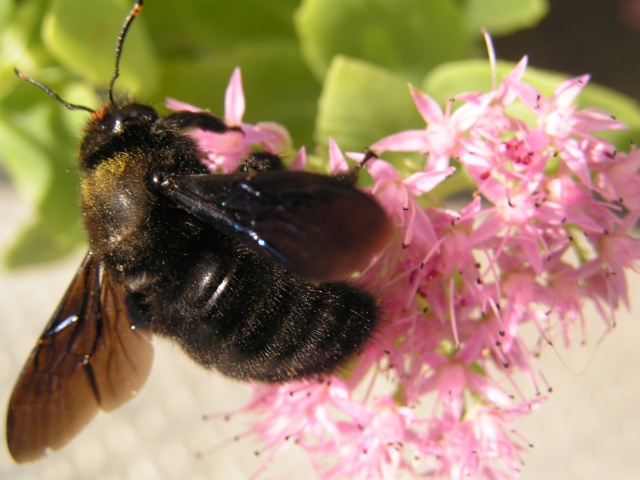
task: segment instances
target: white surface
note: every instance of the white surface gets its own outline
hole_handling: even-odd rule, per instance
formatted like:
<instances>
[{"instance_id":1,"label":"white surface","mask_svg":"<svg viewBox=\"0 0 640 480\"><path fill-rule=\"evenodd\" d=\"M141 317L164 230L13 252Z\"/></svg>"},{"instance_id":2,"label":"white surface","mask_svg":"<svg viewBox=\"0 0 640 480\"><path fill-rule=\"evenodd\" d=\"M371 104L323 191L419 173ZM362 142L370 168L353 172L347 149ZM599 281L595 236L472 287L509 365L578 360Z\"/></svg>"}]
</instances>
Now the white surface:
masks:
<instances>
[{"instance_id":1,"label":"white surface","mask_svg":"<svg viewBox=\"0 0 640 480\"><path fill-rule=\"evenodd\" d=\"M261 460L253 455L256 446L247 440L219 445L247 428L246 419L238 417L226 423L220 418L202 422L202 414L222 414L243 404L248 395L246 387L193 365L174 345L156 341L156 356L150 378L138 398L113 413L100 415L67 447L41 462L19 466L11 461L5 446L0 447L0 478L7 480L51 480L84 479L115 480L176 479L246 479L258 468ZM593 350L598 334L589 335L590 343L577 355L547 351L542 361L543 370L554 391L550 400L542 409L517 425L517 430L536 446L524 456L523 480L640 479L640 324L637 315L620 314L618 327ZM75 258L56 264L13 272L0 271L0 411L4 411L13 385L22 365L67 286L84 253L78 252ZM11 190L0 187L0 252L4 249L29 211ZM294 453L281 460L261 478L309 478L309 472ZM640 290L640 280L635 276L630 289L633 303L640 309L640 301L634 298ZM592 318L592 332L599 332L599 327ZM1 414L0 429L4 431L5 416ZM199 451L206 452L202 459L197 456Z\"/></svg>"}]
</instances>

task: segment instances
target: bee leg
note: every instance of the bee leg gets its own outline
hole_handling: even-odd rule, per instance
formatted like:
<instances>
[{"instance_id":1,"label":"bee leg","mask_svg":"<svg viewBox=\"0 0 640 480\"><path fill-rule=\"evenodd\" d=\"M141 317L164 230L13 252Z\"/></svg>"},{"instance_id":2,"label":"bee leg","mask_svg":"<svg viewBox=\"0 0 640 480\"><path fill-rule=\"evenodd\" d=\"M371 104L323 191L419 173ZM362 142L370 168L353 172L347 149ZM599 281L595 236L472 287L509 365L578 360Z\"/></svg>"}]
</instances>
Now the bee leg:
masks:
<instances>
[{"instance_id":1,"label":"bee leg","mask_svg":"<svg viewBox=\"0 0 640 480\"><path fill-rule=\"evenodd\" d=\"M238 172L240 173L253 174L273 170L282 170L284 167L282 160L278 155L263 151L249 154L245 156L238 161Z\"/></svg>"},{"instance_id":2,"label":"bee leg","mask_svg":"<svg viewBox=\"0 0 640 480\"><path fill-rule=\"evenodd\" d=\"M353 167L347 171L335 173L332 177L344 184L350 186L355 186L359 178L360 171L364 168L367 162L374 158L377 158L377 155L371 150L365 148L365 156L361 163L357 164Z\"/></svg>"},{"instance_id":3,"label":"bee leg","mask_svg":"<svg viewBox=\"0 0 640 480\"><path fill-rule=\"evenodd\" d=\"M252 153L245 156L238 161L238 167L237 171L240 173L253 174L273 170L280 170L284 168L283 160L277 155L269 152L262 151ZM360 171L370 159L377 158L376 154L370 150L365 150L365 157L362 162L345 172L337 173L331 176L343 184L354 187L358 180Z\"/></svg>"},{"instance_id":4,"label":"bee leg","mask_svg":"<svg viewBox=\"0 0 640 480\"><path fill-rule=\"evenodd\" d=\"M178 131L193 128L219 133L223 133L232 130L237 130L241 131L240 127L228 127L223 120L207 112L180 111L172 114L162 120L157 127L158 130L165 130Z\"/></svg>"}]
</instances>

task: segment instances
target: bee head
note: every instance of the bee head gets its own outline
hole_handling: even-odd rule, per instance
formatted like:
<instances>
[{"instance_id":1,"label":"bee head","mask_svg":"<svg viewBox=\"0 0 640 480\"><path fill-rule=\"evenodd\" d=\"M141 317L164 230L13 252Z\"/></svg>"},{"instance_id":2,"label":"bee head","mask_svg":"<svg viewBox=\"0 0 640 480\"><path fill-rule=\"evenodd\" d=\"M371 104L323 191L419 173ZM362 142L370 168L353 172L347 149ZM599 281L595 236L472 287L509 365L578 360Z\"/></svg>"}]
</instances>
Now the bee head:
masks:
<instances>
[{"instance_id":1,"label":"bee head","mask_svg":"<svg viewBox=\"0 0 640 480\"><path fill-rule=\"evenodd\" d=\"M144 145L156 122L161 116L151 107L137 103L129 102L122 103L107 103L99 110L95 111L84 130L85 134L79 149L80 167L91 169L104 160L133 147Z\"/></svg>"}]
</instances>

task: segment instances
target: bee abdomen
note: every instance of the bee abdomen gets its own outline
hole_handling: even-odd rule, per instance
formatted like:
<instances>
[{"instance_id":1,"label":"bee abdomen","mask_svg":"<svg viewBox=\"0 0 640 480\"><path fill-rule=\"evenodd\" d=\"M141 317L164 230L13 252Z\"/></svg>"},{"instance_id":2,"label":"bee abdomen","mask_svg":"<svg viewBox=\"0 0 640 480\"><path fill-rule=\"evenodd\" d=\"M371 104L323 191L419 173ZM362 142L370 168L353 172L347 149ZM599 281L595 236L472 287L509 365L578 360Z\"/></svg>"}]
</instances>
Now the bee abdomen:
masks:
<instances>
[{"instance_id":1,"label":"bee abdomen","mask_svg":"<svg viewBox=\"0 0 640 480\"><path fill-rule=\"evenodd\" d=\"M217 263L211 258L203 256L201 268L192 269L199 275L198 297L185 302L173 322L161 322L166 328L175 325L179 332L163 331L159 333L171 336L181 343L186 352L200 364L214 368L231 377L245 380L249 379L268 382L281 382L331 372L360 350L378 323L379 308L375 299L368 293L348 283L332 282L315 286L288 272L277 264L251 252L245 252L227 263L222 255Z\"/></svg>"},{"instance_id":2,"label":"bee abdomen","mask_svg":"<svg viewBox=\"0 0 640 480\"><path fill-rule=\"evenodd\" d=\"M230 343L232 348L225 364L217 366L226 374L234 377L255 379L260 381L275 382L307 377L332 371L353 354L358 353L376 325L379 315L375 300L368 294L347 283L326 283L316 287L302 281L300 285L283 284L284 298L273 297L273 309L254 310L237 333L237 341ZM298 295L290 295L290 287L299 287Z\"/></svg>"}]
</instances>

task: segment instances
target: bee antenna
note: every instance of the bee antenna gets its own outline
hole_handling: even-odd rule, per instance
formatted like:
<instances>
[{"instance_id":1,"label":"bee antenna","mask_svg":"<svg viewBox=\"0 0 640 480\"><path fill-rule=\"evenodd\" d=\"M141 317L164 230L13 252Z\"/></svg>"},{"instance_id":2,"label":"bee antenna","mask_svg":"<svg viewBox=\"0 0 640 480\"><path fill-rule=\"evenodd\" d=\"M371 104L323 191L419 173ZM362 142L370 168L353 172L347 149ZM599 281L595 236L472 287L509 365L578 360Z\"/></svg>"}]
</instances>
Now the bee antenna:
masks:
<instances>
[{"instance_id":1,"label":"bee antenna","mask_svg":"<svg viewBox=\"0 0 640 480\"><path fill-rule=\"evenodd\" d=\"M125 19L119 34L116 45L115 58L115 68L110 83L108 93L110 102L114 104L113 90L114 84L119 75L119 66L122 50L123 43L130 26L135 18L136 18L141 11L143 6L143 0L136 0L133 7Z\"/></svg>"},{"instance_id":2,"label":"bee antenna","mask_svg":"<svg viewBox=\"0 0 640 480\"><path fill-rule=\"evenodd\" d=\"M72 104L64 100L55 92L50 88L30 77L21 72L16 68L14 68L16 75L21 79L36 86L42 90L65 107L70 110L84 110L91 113L96 113L93 109L82 105Z\"/></svg>"}]
</instances>

